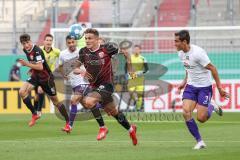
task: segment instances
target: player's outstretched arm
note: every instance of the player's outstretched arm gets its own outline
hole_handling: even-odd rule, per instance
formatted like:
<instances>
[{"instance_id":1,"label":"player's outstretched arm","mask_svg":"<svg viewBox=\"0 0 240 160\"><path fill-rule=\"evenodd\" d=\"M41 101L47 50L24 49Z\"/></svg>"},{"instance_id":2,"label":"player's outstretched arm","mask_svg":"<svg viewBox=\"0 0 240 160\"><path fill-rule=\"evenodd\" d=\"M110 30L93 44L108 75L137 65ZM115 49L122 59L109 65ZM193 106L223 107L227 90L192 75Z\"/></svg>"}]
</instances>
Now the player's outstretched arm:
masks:
<instances>
[{"instance_id":1,"label":"player's outstretched arm","mask_svg":"<svg viewBox=\"0 0 240 160\"><path fill-rule=\"evenodd\" d=\"M218 72L216 68L213 64L209 63L205 68L211 71L211 73L216 83L216 85L218 89L219 93L221 96L221 97L228 98L229 98L229 94L222 88L221 83Z\"/></svg>"},{"instance_id":2,"label":"player's outstretched arm","mask_svg":"<svg viewBox=\"0 0 240 160\"><path fill-rule=\"evenodd\" d=\"M25 59L20 59L19 62L23 65L21 66L26 66L32 69L37 70L41 70L39 71L43 70L43 65L41 61L37 61L39 62L32 64L34 63L30 63L24 60Z\"/></svg>"},{"instance_id":3,"label":"player's outstretched arm","mask_svg":"<svg viewBox=\"0 0 240 160\"><path fill-rule=\"evenodd\" d=\"M81 69L80 70L80 66L83 64L78 60L77 59L74 63L74 67L73 72L75 74L82 74L83 73Z\"/></svg>"},{"instance_id":4,"label":"player's outstretched arm","mask_svg":"<svg viewBox=\"0 0 240 160\"><path fill-rule=\"evenodd\" d=\"M65 74L63 69L63 65L61 64L59 64L58 70L59 72L65 80L68 80L68 76L66 75Z\"/></svg>"}]
</instances>

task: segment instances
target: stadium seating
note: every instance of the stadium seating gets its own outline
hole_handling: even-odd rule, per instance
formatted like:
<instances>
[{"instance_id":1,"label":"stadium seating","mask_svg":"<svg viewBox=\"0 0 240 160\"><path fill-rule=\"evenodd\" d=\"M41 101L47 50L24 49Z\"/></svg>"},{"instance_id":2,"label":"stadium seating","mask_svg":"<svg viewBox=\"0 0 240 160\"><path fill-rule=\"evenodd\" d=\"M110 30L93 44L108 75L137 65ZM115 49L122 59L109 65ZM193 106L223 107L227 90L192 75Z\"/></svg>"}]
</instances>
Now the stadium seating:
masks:
<instances>
[{"instance_id":1,"label":"stadium seating","mask_svg":"<svg viewBox=\"0 0 240 160\"><path fill-rule=\"evenodd\" d=\"M183 27L188 25L190 18L190 0L177 0L179 1L171 0L165 0L159 5L158 14L158 21L157 23L158 27L170 27L183 26ZM157 35L160 39L157 43L157 52L163 53L170 52L170 53L174 50L174 46L172 38L174 33L172 32L159 32L161 33L157 33ZM143 48L146 52L150 52L154 51L154 46L156 43L152 40L144 41L142 44ZM154 18L153 16L151 26L155 26L154 22ZM151 37L154 36L154 33L150 33L151 34L147 35Z\"/></svg>"},{"instance_id":2,"label":"stadium seating","mask_svg":"<svg viewBox=\"0 0 240 160\"><path fill-rule=\"evenodd\" d=\"M90 13L89 14L90 18L90 22L96 25L99 25L104 26L102 25L108 26L112 24L113 12L112 5L113 7L112 1L107 0L103 0L99 1L95 0L97 1L90 1L90 10L89 8ZM132 18L136 11L138 11L138 7L137 6L143 1L141 0L136 0L132 1L126 0L121 0L120 3L120 23L123 25L131 25L132 23Z\"/></svg>"},{"instance_id":3,"label":"stadium seating","mask_svg":"<svg viewBox=\"0 0 240 160\"><path fill-rule=\"evenodd\" d=\"M233 25L239 25L240 20L239 15L239 1L237 0L232 1L233 3L233 14L234 14L233 18L233 22L232 23L230 9L231 7L227 0L220 0L222 1L216 0L209 0L209 4L208 5L207 0L202 0L197 3L197 11L196 18L197 16L196 25L199 26L209 26L209 25L213 26Z\"/></svg>"},{"instance_id":4,"label":"stadium seating","mask_svg":"<svg viewBox=\"0 0 240 160\"><path fill-rule=\"evenodd\" d=\"M17 31L16 35L16 39L17 43L20 35L25 32L30 33L33 43L41 43L44 34L49 33L51 25L49 17L53 16L52 15L52 8L53 4L52 1L43 0L27 0L29 1L21 0L16 0L16 24ZM0 16L0 36L5 38L0 40L0 54L8 54L12 53L13 43L13 33L12 29L13 25L13 6L12 1L4 1L4 4L0 2L0 8L4 10L4 15ZM58 1L58 7L59 23L61 27L64 22L66 27L67 23L66 22L71 16L71 12L76 8L75 4L79 4L81 2L71 1ZM18 42L17 46L17 52L22 54L21 47Z\"/></svg>"}]
</instances>

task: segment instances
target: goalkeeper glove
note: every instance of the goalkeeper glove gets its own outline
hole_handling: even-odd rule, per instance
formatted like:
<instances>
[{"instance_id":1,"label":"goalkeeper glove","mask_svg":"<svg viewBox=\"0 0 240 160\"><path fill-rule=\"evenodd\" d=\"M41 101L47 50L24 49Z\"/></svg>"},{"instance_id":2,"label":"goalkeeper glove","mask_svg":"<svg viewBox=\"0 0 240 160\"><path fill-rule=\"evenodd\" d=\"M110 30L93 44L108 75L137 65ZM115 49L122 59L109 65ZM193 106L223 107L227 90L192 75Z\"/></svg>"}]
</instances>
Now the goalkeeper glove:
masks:
<instances>
[{"instance_id":1,"label":"goalkeeper glove","mask_svg":"<svg viewBox=\"0 0 240 160\"><path fill-rule=\"evenodd\" d=\"M143 71L138 71L134 73L138 76L136 77L143 76L144 72L143 74Z\"/></svg>"}]
</instances>

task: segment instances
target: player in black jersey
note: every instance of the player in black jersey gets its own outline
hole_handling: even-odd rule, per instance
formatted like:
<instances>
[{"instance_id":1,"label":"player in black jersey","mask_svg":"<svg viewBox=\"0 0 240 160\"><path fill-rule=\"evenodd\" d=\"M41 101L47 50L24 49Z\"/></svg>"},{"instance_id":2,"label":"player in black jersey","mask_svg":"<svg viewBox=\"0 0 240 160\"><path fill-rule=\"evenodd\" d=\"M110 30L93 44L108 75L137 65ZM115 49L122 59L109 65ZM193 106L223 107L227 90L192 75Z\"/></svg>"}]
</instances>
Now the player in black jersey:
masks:
<instances>
[{"instance_id":1,"label":"player in black jersey","mask_svg":"<svg viewBox=\"0 0 240 160\"><path fill-rule=\"evenodd\" d=\"M122 112L118 111L115 103L113 99L114 86L113 85L113 73L112 68L111 59L113 55L118 54L118 47L112 43L107 43L103 45L99 45L99 32L95 29L89 28L85 32L86 47L82 48L79 52L79 65L84 65L86 71L84 74L88 79L93 90L86 95L83 99L83 104L85 108L91 109L95 107L97 103L101 104L105 111L107 113L115 118L124 128L128 130L133 143L135 145L137 144L136 129L136 125L130 125L124 114ZM99 134L107 134L108 130L107 128L100 128ZM77 70L75 70L75 74L78 74Z\"/></svg>"},{"instance_id":2,"label":"player in black jersey","mask_svg":"<svg viewBox=\"0 0 240 160\"><path fill-rule=\"evenodd\" d=\"M34 125L37 119L39 119L36 110L33 106L29 94L33 88L37 86L41 86L43 90L49 97L53 103L59 110L60 113L62 114L66 121L65 129L69 129L70 132L69 119L68 114L63 104L59 102L56 91L54 79L53 75L46 61L42 50L37 46L33 44L28 34L22 34L20 37L20 41L23 47L23 50L27 57L28 61L21 59L19 61L22 65L30 68L30 72L31 76L28 79L19 90L19 93L25 104L29 109L32 113L32 118L29 124L30 127Z\"/></svg>"}]
</instances>

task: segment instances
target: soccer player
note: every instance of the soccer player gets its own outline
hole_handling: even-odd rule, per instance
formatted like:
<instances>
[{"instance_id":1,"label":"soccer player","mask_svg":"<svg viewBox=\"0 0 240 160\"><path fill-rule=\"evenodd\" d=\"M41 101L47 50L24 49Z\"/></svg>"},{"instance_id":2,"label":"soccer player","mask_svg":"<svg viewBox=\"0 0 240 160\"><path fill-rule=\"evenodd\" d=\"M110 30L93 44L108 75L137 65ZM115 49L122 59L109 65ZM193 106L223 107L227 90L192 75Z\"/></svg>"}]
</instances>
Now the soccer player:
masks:
<instances>
[{"instance_id":1,"label":"soccer player","mask_svg":"<svg viewBox=\"0 0 240 160\"><path fill-rule=\"evenodd\" d=\"M223 110L215 104L211 104L212 90L211 74L214 79L220 95L225 98L229 98L229 94L222 88L218 73L216 68L211 62L205 50L200 47L196 45L190 44L190 36L188 30L182 30L175 33L175 46L178 52L178 56L183 64L186 71L186 75L185 78L178 88L179 93L185 87L183 94L183 116L187 125L188 129L197 142L193 149L198 149L205 148L206 146L199 132L198 127L195 121L192 117L192 113L195 108L197 108L197 120L202 123L206 122L211 116L213 109L217 113L221 115Z\"/></svg>"},{"instance_id":2,"label":"soccer player","mask_svg":"<svg viewBox=\"0 0 240 160\"><path fill-rule=\"evenodd\" d=\"M149 70L147 61L141 54L141 46L139 45L135 45L134 47L134 51L132 55L130 57L131 66L131 70L132 74L134 77L131 76L128 82L128 89L130 93L130 96L131 98L129 102L130 102L132 98L136 104L136 110L139 111L143 111L144 101L144 74L148 72L148 70ZM136 94L136 95L133 94L137 93Z\"/></svg>"},{"instance_id":3,"label":"soccer player","mask_svg":"<svg viewBox=\"0 0 240 160\"><path fill-rule=\"evenodd\" d=\"M47 63L51 71L54 72L56 68L58 57L59 59L60 50L58 48L52 47L53 40L53 36L50 34L46 34L44 37L44 39L43 46L40 46L43 52ZM35 88L36 96L34 98L34 107L36 108L38 116L41 117L41 113L44 101L44 97L45 95L41 87L39 86Z\"/></svg>"},{"instance_id":4,"label":"soccer player","mask_svg":"<svg viewBox=\"0 0 240 160\"><path fill-rule=\"evenodd\" d=\"M79 57L79 50L77 47L77 43L75 39L69 35L66 37L66 41L67 49L61 51L59 59L59 69L63 77L70 82L73 92L74 95L71 99L70 121L71 130L72 129L75 117L77 113L77 104L82 101L82 99L83 95L87 93L88 89L89 83L87 79L80 75L80 76L73 73L72 69L65 69L65 70L69 70L71 72L69 73L64 72L64 65L67 63L73 64ZM105 125L99 109L100 108L95 107L90 109L93 115L97 121L100 127L101 128L105 128L104 125ZM97 140L102 140L105 136L101 134L97 136ZM83 65L80 68L84 74L85 70L85 69ZM68 67L70 66L65 66Z\"/></svg>"},{"instance_id":5,"label":"soccer player","mask_svg":"<svg viewBox=\"0 0 240 160\"><path fill-rule=\"evenodd\" d=\"M133 145L137 145L136 129L136 125L130 125L124 114L122 112L118 111L113 99L112 95L114 91L113 80L113 75L112 71L111 58L113 55L118 53L118 47L111 43L107 43L101 46L98 41L99 39L99 32L95 29L90 28L85 31L86 47L82 48L79 52L79 61L80 61L79 65L84 65L86 69L85 75L87 75L88 79L93 90L86 95L88 96L84 96L83 101L84 107L90 109L95 107L100 102L105 111L109 115L113 116L125 129L129 131L130 138L132 139ZM107 134L107 128L100 128L99 132L103 134ZM77 74L77 72L74 73Z\"/></svg>"},{"instance_id":6,"label":"soccer player","mask_svg":"<svg viewBox=\"0 0 240 160\"><path fill-rule=\"evenodd\" d=\"M34 125L39 117L37 114L36 110L33 106L29 94L34 87L40 86L43 90L49 97L53 103L58 109L59 111L65 119L66 121L65 129L70 131L69 119L68 114L66 110L64 105L58 100L55 85L54 78L52 73L49 67L46 62L44 55L41 49L37 46L33 44L28 34L22 34L20 37L20 41L23 47L23 50L27 57L28 61L22 60L21 58L19 62L24 66L29 67L31 72L31 76L28 79L19 90L19 93L24 103L32 113L32 118L29 124L30 127Z\"/></svg>"}]
</instances>

